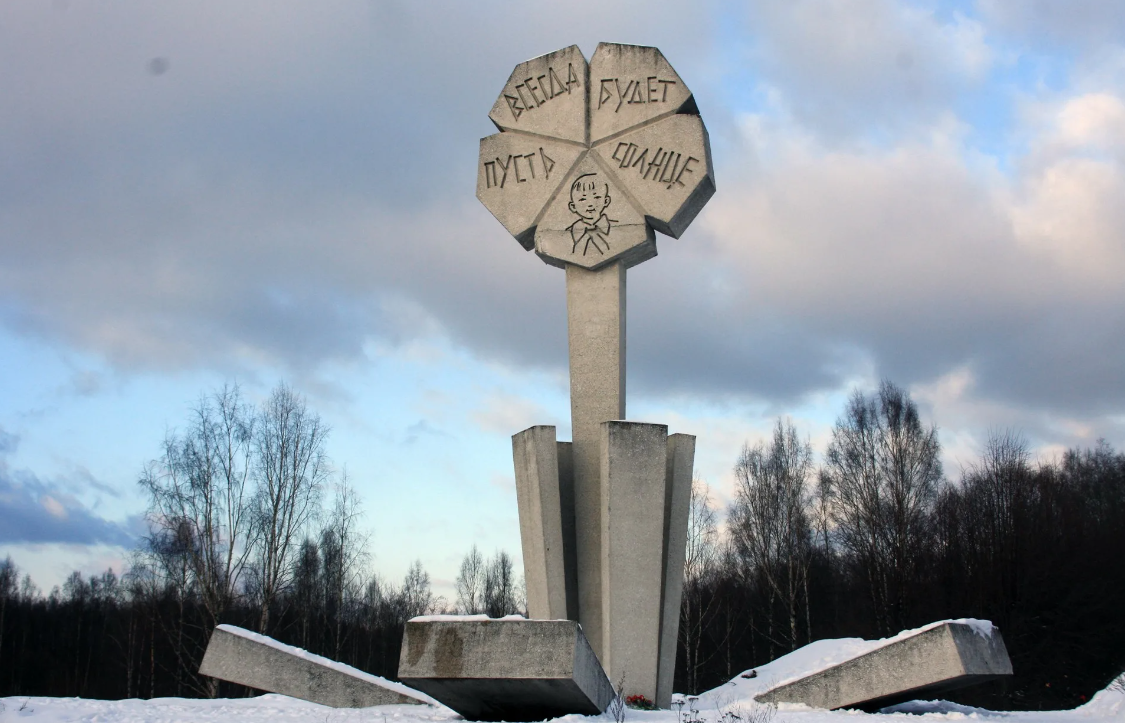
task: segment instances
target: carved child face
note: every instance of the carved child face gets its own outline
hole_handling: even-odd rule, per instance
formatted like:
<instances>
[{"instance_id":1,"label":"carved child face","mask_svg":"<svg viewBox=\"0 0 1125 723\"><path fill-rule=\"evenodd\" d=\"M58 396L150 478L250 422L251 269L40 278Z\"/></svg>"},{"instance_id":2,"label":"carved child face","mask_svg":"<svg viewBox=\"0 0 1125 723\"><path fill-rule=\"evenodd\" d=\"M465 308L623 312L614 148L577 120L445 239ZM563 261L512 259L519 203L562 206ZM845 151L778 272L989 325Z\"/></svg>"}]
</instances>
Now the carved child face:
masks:
<instances>
[{"instance_id":1,"label":"carved child face","mask_svg":"<svg viewBox=\"0 0 1125 723\"><path fill-rule=\"evenodd\" d=\"M591 223L596 222L611 200L608 190L608 186L597 173L583 175L576 179L571 187L569 209L574 213Z\"/></svg>"}]
</instances>

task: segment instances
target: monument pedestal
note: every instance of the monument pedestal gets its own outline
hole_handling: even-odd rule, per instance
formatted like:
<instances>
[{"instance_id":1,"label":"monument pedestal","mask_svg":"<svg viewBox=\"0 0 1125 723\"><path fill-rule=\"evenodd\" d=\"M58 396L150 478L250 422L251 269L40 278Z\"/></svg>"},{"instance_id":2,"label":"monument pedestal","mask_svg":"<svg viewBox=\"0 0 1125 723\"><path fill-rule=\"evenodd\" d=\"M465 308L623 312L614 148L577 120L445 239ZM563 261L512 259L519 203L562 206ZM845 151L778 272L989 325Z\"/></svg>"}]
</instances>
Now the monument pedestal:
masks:
<instances>
[{"instance_id":1,"label":"monument pedestal","mask_svg":"<svg viewBox=\"0 0 1125 723\"><path fill-rule=\"evenodd\" d=\"M572 535L583 533L573 522L576 512L570 504L575 483L569 476L570 443L556 441L554 426L535 426L512 437L529 614L534 619L577 618L587 632L598 626L597 644L590 634L595 653L615 684L622 681L628 694L641 694L664 708L671 704L695 438L684 434L668 435L666 425L610 420L599 425L597 481L597 556L579 557L575 552L581 549ZM596 597L579 593L584 580L595 577L599 583ZM574 600L581 602L575 617Z\"/></svg>"},{"instance_id":2,"label":"monument pedestal","mask_svg":"<svg viewBox=\"0 0 1125 723\"><path fill-rule=\"evenodd\" d=\"M407 622L400 658L398 675L402 682L428 694L470 720L515 721L537 721L570 714L597 715L605 710L614 697L614 690L578 624L568 620L459 620L453 618L420 620Z\"/></svg>"}]
</instances>

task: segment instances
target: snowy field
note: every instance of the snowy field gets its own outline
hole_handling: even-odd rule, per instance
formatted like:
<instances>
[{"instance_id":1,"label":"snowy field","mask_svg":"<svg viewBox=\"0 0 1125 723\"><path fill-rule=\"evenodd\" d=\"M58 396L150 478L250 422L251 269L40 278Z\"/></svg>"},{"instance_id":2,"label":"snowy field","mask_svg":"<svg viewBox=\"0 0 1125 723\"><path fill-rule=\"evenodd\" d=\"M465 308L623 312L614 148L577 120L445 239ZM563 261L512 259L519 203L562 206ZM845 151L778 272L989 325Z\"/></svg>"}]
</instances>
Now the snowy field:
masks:
<instances>
[{"instance_id":1,"label":"snowy field","mask_svg":"<svg viewBox=\"0 0 1125 723\"><path fill-rule=\"evenodd\" d=\"M82 721L94 723L267 723L271 721L305 723L423 723L461 719L449 709L406 705L382 706L364 709L334 709L270 693L256 698L207 700L170 698L143 700L106 701L69 698L12 697L0 699L0 722L31 721L38 723ZM1088 703L1074 710L1046 712L995 712L942 702L904 704L894 713L868 714L850 711L831 712L783 705L773 717L772 723L861 723L863 718L873 718L872 723L922 723L926 721L993 720L1015 723L1122 723L1125 719L1125 694L1107 690L1099 693ZM720 723L724 712L749 709L751 705L743 696L748 688L740 680L700 696L698 718L708 723ZM626 723L677 723L677 713L670 711L646 711L626 710ZM608 715L589 719L579 716L566 716L559 721L613 721Z\"/></svg>"},{"instance_id":2,"label":"snowy field","mask_svg":"<svg viewBox=\"0 0 1125 723\"><path fill-rule=\"evenodd\" d=\"M722 686L702 694L690 704L695 712L625 710L626 723L679 723L689 715L695 723L860 723L870 717L872 723L978 720L1015 723L1125 723L1125 691L1113 688L1101 691L1082 707L1066 711L1036 712L997 712L940 701L917 701L896 706L878 714L849 711L825 711L784 703L776 710L755 703L752 697L778 684L866 652L914 631L907 631L894 638L878 641L843 639L818 641L756 669L752 679L747 671ZM0 698L0 723L23 721L46 723L85 721L91 723L266 723L272 721L305 723L423 723L461 719L455 712L440 706L416 705L391 705L360 709L335 709L271 693L255 698L210 700L167 698L140 700L107 701L70 698L19 697ZM614 721L608 713L599 717L565 716L558 721ZM991 626L983 621L963 621L977 624Z\"/></svg>"}]
</instances>

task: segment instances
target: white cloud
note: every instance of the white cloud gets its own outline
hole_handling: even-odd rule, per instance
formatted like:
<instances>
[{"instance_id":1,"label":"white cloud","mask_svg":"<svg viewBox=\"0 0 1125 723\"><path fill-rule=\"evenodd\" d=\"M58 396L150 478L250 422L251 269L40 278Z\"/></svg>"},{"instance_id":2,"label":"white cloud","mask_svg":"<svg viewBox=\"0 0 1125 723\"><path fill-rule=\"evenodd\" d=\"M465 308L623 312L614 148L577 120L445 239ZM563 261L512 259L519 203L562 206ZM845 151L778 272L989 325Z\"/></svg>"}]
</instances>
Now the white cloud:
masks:
<instances>
[{"instance_id":1,"label":"white cloud","mask_svg":"<svg viewBox=\"0 0 1125 723\"><path fill-rule=\"evenodd\" d=\"M992 26L979 19L886 0L756 3L749 14L751 36L727 46L734 65L751 58L748 87L721 87L702 66L720 75L716 7L628 3L605 8L592 1L574 8L532 3L501 14L493 8L362 2L256 22L253 11L207 3L159 13L124 2L109 14L8 15L29 25L2 78L22 78L1 140L13 159L0 185L0 318L9 328L102 355L123 370L271 367L284 372L365 361L371 348L407 347L422 338L445 337L477 358L521 371L565 369L565 301L561 274L520 249L472 198L470 168L491 100L514 62L578 39L588 53L599 38L566 20L599 9L603 25L638 34L616 40L657 43L712 108L703 105L715 141L719 192L683 240L659 239L661 257L629 272L629 389L646 395L789 405L862 378L887 376L904 385L927 384L963 368L973 369L975 395L1092 418L1125 403L1118 367L1123 350L1122 255L1122 101L1114 89L1086 87L1042 100L1014 132L1030 149L1009 178L971 144L975 130L954 112L959 95L987 81L993 69ZM541 411L497 398L478 410L477 423L506 433L543 420ZM736 99L760 90L767 105L738 125ZM143 67L156 54L170 58L169 72L154 78ZM43 40L74 41L54 58Z\"/></svg>"},{"instance_id":2,"label":"white cloud","mask_svg":"<svg viewBox=\"0 0 1125 723\"><path fill-rule=\"evenodd\" d=\"M504 435L511 435L535 425L544 425L553 424L557 428L569 423L564 420L558 420L542 405L522 397L502 391L496 390L485 396L480 407L472 415L472 419L483 431ZM560 433L559 440L564 437Z\"/></svg>"},{"instance_id":3,"label":"white cloud","mask_svg":"<svg viewBox=\"0 0 1125 723\"><path fill-rule=\"evenodd\" d=\"M957 13L945 20L927 8L889 0L798 0L782 3L753 3L750 12L750 29L756 33L758 51L754 56L762 65L769 84L803 123L828 136L866 134L881 130L902 131L918 120L924 121L943 111L961 88L980 82L992 66L994 52L988 44L984 27L978 21Z\"/></svg>"},{"instance_id":4,"label":"white cloud","mask_svg":"<svg viewBox=\"0 0 1125 723\"><path fill-rule=\"evenodd\" d=\"M1125 154L1125 104L1119 96L1103 92L1079 94L1042 105L1027 115L1033 124L1030 149L1010 211L1014 230L1021 244L1047 257L1057 271L1071 278L1075 295L1104 297L1113 295L1125 270L1125 247L1121 242L1125 224Z\"/></svg>"}]
</instances>

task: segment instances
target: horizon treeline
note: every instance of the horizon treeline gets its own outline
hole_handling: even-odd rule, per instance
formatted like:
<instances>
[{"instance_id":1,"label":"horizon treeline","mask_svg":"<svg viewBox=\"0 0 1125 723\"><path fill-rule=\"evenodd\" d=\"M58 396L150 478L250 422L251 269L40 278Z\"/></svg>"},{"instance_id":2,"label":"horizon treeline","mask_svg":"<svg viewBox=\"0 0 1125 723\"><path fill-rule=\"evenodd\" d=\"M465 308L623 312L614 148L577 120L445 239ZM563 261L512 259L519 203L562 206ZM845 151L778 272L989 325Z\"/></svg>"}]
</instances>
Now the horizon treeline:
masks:
<instances>
[{"instance_id":1,"label":"horizon treeline","mask_svg":"<svg viewBox=\"0 0 1125 723\"><path fill-rule=\"evenodd\" d=\"M941 467L938 431L922 422L916 405L902 389L885 381L874 394L853 393L816 464L812 448L787 419L778 420L771 439L744 447L735 463L736 490L728 507L719 510L702 481L693 483L675 690L697 694L818 638L883 637L940 619L970 617L992 620L1001 631L1016 671L1012 679L943 694L951 700L998 709L1067 708L1081 703L1125 668L1125 455L1101 441L1091 449L1067 451L1060 460L1034 461L1020 436L1004 431L992 434L980 459L950 482ZM292 389L280 384L260 407L249 406L232 386L199 399L183 432L169 434L138 480L149 498L148 529L125 574L73 575L46 596L9 560L0 563L0 694L117 698L171 696L240 696L253 691L196 674L212 628L222 622L246 627L374 674L395 679L404 623L416 615L453 612L501 615L524 611L523 582L504 550L487 559L475 546L464 556L455 584L457 601L435 597L421 562L414 562L401 584L392 584L371 570L369 542L360 532L361 503L344 470L337 471L324 451L329 429Z\"/></svg>"},{"instance_id":2,"label":"horizon treeline","mask_svg":"<svg viewBox=\"0 0 1125 723\"><path fill-rule=\"evenodd\" d=\"M248 689L197 674L212 629L222 622L245 627L377 675L395 679L405 621L420 615L458 611L502 616L523 610L523 592L510 555L500 550L487 561L475 545L465 557L457 583L456 607L432 592L428 572L415 560L398 586L370 569L369 541L358 526L364 510L345 468L337 471L324 450L330 429L291 388L281 383L259 407L246 404L237 387L227 386L197 401L183 430L166 434L159 457L146 464L137 481L148 497L147 532L133 553L128 572L120 577L111 570L87 578L76 572L45 596L10 558L0 562L0 695L40 695L115 698L170 696L204 697L246 695Z\"/></svg>"},{"instance_id":3,"label":"horizon treeline","mask_svg":"<svg viewBox=\"0 0 1125 723\"><path fill-rule=\"evenodd\" d=\"M812 449L788 420L778 420L771 440L744 447L735 466L736 486L723 536L706 485L697 482L693 490L681 628L681 666L677 671L678 690L701 691L814 640L845 637L881 638L943 619L974 618L992 620L1003 636L1014 668L1013 678L940 694L949 700L999 710L1069 708L1079 705L1125 670L1125 456L1101 440L1091 449L1070 449L1057 461L1033 461L1025 441L1017 433L992 432L980 459L951 483L942 472L937 428L923 424L916 405L898 386L885 381L871 396L855 391L833 429L820 466L814 465Z\"/></svg>"}]
</instances>

